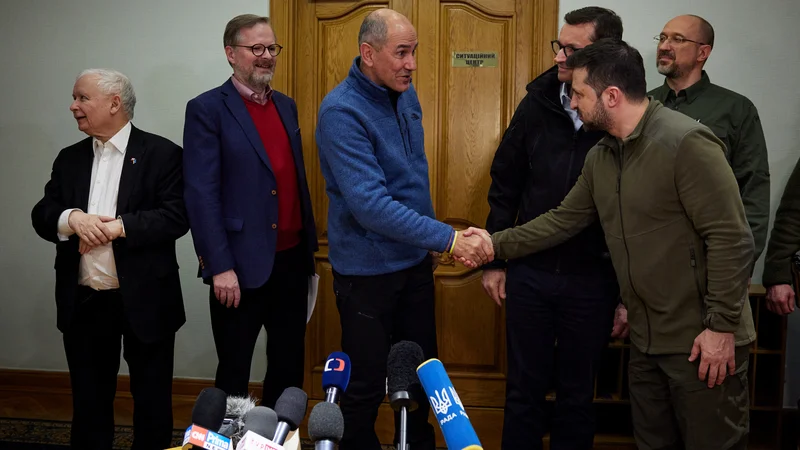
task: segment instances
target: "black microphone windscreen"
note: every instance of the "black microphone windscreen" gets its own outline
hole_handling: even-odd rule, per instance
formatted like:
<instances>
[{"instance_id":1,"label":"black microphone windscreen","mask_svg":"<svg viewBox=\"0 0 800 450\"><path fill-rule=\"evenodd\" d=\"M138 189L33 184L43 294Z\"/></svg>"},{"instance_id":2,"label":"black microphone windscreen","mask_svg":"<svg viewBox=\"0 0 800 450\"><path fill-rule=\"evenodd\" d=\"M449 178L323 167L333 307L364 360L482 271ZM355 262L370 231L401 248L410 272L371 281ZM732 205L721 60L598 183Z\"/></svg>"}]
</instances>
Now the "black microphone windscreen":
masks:
<instances>
[{"instance_id":1,"label":"black microphone windscreen","mask_svg":"<svg viewBox=\"0 0 800 450\"><path fill-rule=\"evenodd\" d=\"M309 416L308 427L308 431L309 435L314 442L324 440L328 440L336 442L340 441L343 435L344 427L344 420L340 409L337 404L325 402L321 402L314 406Z\"/></svg>"},{"instance_id":2,"label":"black microphone windscreen","mask_svg":"<svg viewBox=\"0 0 800 450\"><path fill-rule=\"evenodd\" d=\"M278 423L278 419L276 414L272 409L262 406L257 406L251 410L245 415L244 424L244 432L251 431L270 440L275 434Z\"/></svg>"},{"instance_id":3,"label":"black microphone windscreen","mask_svg":"<svg viewBox=\"0 0 800 450\"><path fill-rule=\"evenodd\" d=\"M417 367L424 361L424 355L422 349L417 343L409 341L401 341L392 346L387 359L387 389L389 396L399 391L408 391L410 386L420 383L419 382L416 372Z\"/></svg>"},{"instance_id":4,"label":"black microphone windscreen","mask_svg":"<svg viewBox=\"0 0 800 450\"><path fill-rule=\"evenodd\" d=\"M292 431L296 430L305 417L308 399L307 395L303 390L296 387L290 387L285 389L277 401L275 407L275 411L279 421L286 422Z\"/></svg>"},{"instance_id":5,"label":"black microphone windscreen","mask_svg":"<svg viewBox=\"0 0 800 450\"><path fill-rule=\"evenodd\" d=\"M198 396L195 404L192 410L192 423L204 428L215 432L221 428L226 412L226 406L227 396L225 392L220 389L214 387L210 387L202 390Z\"/></svg>"}]
</instances>

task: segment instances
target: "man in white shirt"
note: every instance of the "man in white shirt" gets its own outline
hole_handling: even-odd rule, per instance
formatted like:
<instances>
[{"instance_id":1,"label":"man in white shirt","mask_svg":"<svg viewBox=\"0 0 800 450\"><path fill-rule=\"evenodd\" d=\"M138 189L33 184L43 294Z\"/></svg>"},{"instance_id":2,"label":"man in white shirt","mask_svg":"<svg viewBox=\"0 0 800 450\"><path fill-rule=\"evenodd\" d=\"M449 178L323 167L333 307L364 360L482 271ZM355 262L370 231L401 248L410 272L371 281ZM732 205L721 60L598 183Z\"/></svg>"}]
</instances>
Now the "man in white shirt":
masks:
<instances>
[{"instance_id":1,"label":"man in white shirt","mask_svg":"<svg viewBox=\"0 0 800 450\"><path fill-rule=\"evenodd\" d=\"M32 210L32 223L39 236L56 244L56 295L58 327L62 332L73 394L72 449L107 450L113 447L114 429L114 402L121 349L130 369L131 392L134 400L134 450L164 449L170 446L172 430L171 392L175 333L185 321L185 317L174 242L188 231L182 185L182 148L166 139L140 130L131 124L136 100L130 80L118 71L91 68L81 73L75 82L71 110L80 130L90 137L60 151L55 161L43 197Z\"/></svg>"}]
</instances>

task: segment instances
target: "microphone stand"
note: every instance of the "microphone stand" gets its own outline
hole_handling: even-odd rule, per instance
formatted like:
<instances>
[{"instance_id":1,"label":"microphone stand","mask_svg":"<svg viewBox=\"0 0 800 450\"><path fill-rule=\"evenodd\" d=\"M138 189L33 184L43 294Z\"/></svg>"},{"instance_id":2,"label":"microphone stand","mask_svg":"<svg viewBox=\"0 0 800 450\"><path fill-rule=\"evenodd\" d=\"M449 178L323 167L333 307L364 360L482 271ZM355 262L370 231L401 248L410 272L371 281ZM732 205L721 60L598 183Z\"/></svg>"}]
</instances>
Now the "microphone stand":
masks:
<instances>
[{"instance_id":1,"label":"microphone stand","mask_svg":"<svg viewBox=\"0 0 800 450\"><path fill-rule=\"evenodd\" d=\"M413 401L410 397L408 391L398 391L393 394L390 399L390 402L396 410L399 406L400 419L399 442L397 450L408 450L407 437L407 421L408 407L412 405Z\"/></svg>"}]
</instances>

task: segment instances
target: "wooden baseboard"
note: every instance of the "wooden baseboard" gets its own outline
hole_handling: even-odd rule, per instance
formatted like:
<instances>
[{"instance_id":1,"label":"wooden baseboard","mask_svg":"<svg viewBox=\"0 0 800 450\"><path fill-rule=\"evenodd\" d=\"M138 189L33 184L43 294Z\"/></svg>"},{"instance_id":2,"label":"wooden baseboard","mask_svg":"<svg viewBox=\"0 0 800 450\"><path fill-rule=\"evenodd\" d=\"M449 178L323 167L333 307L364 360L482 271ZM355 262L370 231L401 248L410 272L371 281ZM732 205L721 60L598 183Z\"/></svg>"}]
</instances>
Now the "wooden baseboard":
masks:
<instances>
[{"instance_id":1,"label":"wooden baseboard","mask_svg":"<svg viewBox=\"0 0 800 450\"><path fill-rule=\"evenodd\" d=\"M0 369L0 417L63 421L70 421L72 414L72 397L68 372ZM175 378L173 382L173 403L174 425L176 429L184 428L191 424L191 411L197 396L202 389L213 386L213 380ZM115 406L115 420L118 425L132 425L133 417L133 402L130 392L130 377L121 374L118 378ZM251 383L250 392L259 393L261 389L259 383Z\"/></svg>"}]
</instances>

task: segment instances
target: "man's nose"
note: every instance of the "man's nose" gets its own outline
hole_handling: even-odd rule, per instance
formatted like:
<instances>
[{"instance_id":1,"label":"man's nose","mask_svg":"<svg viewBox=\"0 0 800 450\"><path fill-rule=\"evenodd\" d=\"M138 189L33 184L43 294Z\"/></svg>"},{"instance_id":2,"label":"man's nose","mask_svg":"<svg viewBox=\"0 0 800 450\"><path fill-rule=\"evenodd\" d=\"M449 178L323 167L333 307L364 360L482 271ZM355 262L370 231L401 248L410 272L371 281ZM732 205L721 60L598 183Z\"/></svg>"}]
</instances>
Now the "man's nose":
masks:
<instances>
[{"instance_id":1,"label":"man's nose","mask_svg":"<svg viewBox=\"0 0 800 450\"><path fill-rule=\"evenodd\" d=\"M416 60L415 56L411 55L413 56L409 56L406 62L405 66L406 70L411 71L415 71L417 68Z\"/></svg>"},{"instance_id":2,"label":"man's nose","mask_svg":"<svg viewBox=\"0 0 800 450\"><path fill-rule=\"evenodd\" d=\"M567 56L565 55L565 51L562 47L556 54L554 58L554 61L559 64L563 63L567 60Z\"/></svg>"}]
</instances>

